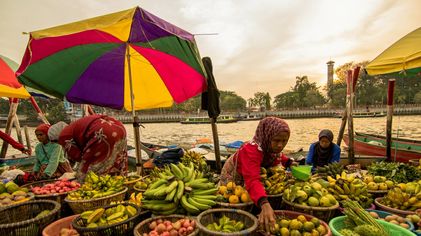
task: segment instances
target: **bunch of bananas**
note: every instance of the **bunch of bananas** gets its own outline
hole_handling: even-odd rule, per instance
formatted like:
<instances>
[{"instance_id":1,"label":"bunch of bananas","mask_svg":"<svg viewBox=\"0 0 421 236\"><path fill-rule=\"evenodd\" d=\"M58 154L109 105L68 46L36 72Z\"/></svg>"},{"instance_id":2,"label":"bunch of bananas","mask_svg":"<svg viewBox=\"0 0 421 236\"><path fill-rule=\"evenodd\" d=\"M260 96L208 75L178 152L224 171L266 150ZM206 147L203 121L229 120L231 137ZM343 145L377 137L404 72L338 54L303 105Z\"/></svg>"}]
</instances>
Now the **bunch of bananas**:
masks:
<instances>
[{"instance_id":1,"label":"bunch of bananas","mask_svg":"<svg viewBox=\"0 0 421 236\"><path fill-rule=\"evenodd\" d=\"M186 151L181 159L181 162L185 165L189 165L189 163L193 163L195 169L204 172L209 170L209 167L206 162L202 154L192 151Z\"/></svg>"},{"instance_id":2,"label":"bunch of bananas","mask_svg":"<svg viewBox=\"0 0 421 236\"><path fill-rule=\"evenodd\" d=\"M67 195L67 199L72 200L93 199L108 196L121 191L124 189L124 178L121 176L112 176L108 175L100 176L96 175L93 171L89 171L86 176L84 183L77 191L71 192Z\"/></svg>"},{"instance_id":3,"label":"bunch of bananas","mask_svg":"<svg viewBox=\"0 0 421 236\"><path fill-rule=\"evenodd\" d=\"M318 167L316 170L316 173L320 176L325 178L328 176L336 176L337 174L341 174L344 170L344 166L342 165L337 162L332 162L334 163L329 163L329 164L322 167Z\"/></svg>"},{"instance_id":4,"label":"bunch of bananas","mask_svg":"<svg viewBox=\"0 0 421 236\"><path fill-rule=\"evenodd\" d=\"M347 174L344 170L340 175L338 174L336 175L336 179L330 176L326 177L329 182L329 189L328 187L329 192L333 194L338 201L347 200L347 199L356 201L364 208L369 208L373 202L371 194L367 192L367 186L360 178L356 178L355 174Z\"/></svg>"},{"instance_id":5,"label":"bunch of bananas","mask_svg":"<svg viewBox=\"0 0 421 236\"><path fill-rule=\"evenodd\" d=\"M184 211L190 214L197 214L212 207L215 203L217 189L214 183L210 183L208 179L203 177L203 172L194 169L194 165L190 162L188 167L181 162L177 165L171 164L165 167L163 172L159 173L160 178L151 183L143 194L142 203L142 207L150 210L157 215L168 215L176 212L181 213Z\"/></svg>"},{"instance_id":6,"label":"bunch of bananas","mask_svg":"<svg viewBox=\"0 0 421 236\"><path fill-rule=\"evenodd\" d=\"M421 208L421 180L417 182L410 182L405 184L403 183L398 184L398 187L395 187L388 191L387 195L381 200L381 203L386 205L390 207L402 210L407 210L414 211Z\"/></svg>"},{"instance_id":7,"label":"bunch of bananas","mask_svg":"<svg viewBox=\"0 0 421 236\"><path fill-rule=\"evenodd\" d=\"M261 167L260 178L261 176L261 181L264 185L266 193L269 195L273 195L282 193L287 186L288 182L287 181L287 176L285 170L282 166L274 166L267 169L263 167Z\"/></svg>"},{"instance_id":8,"label":"bunch of bananas","mask_svg":"<svg viewBox=\"0 0 421 236\"><path fill-rule=\"evenodd\" d=\"M90 228L94 228L118 223L136 215L137 209L130 205L125 206L120 204L106 209L100 208L94 210L86 211L81 214L81 217L84 221L86 227Z\"/></svg>"},{"instance_id":9,"label":"bunch of bananas","mask_svg":"<svg viewBox=\"0 0 421 236\"><path fill-rule=\"evenodd\" d=\"M130 196L129 200L127 201L130 203L132 203L138 206L141 206L141 201L143 197L142 193L132 193Z\"/></svg>"}]
</instances>

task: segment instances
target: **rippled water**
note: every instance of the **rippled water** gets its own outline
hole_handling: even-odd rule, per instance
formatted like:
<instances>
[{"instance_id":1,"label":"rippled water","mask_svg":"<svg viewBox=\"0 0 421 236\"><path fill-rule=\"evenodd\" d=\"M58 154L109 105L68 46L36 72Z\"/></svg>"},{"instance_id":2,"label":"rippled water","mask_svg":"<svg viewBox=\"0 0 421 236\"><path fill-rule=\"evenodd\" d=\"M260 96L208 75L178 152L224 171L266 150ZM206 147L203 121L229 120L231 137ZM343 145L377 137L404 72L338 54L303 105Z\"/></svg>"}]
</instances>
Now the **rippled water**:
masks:
<instances>
[{"instance_id":1,"label":"rippled water","mask_svg":"<svg viewBox=\"0 0 421 236\"><path fill-rule=\"evenodd\" d=\"M174 123L157 123L153 124L144 124L145 128L141 128L141 141L146 142L165 145L178 144L184 147L192 146L199 138L208 138L212 141L212 130L210 124L201 124L193 125ZM295 150L302 147L305 149L313 142L317 140L317 135L321 129L331 129L336 137L338 133L341 122L341 118L316 118L312 119L293 119L287 120L292 132L288 143L285 150ZM239 140L246 141L252 138L257 125L259 121L242 121L237 123L221 124L217 125L220 143L227 143ZM395 138L397 133L401 137L416 139L421 140L421 116L395 116L393 119L393 133ZM358 118L354 119L354 131L385 135L386 125L386 117L379 117L375 118ZM125 125L128 135L128 144L134 146L133 128L130 123ZM34 127L30 127L29 131L31 138L32 148L37 142L34 132ZM7 155L19 153L19 152L9 147ZM15 138L16 133L12 133Z\"/></svg>"}]
</instances>

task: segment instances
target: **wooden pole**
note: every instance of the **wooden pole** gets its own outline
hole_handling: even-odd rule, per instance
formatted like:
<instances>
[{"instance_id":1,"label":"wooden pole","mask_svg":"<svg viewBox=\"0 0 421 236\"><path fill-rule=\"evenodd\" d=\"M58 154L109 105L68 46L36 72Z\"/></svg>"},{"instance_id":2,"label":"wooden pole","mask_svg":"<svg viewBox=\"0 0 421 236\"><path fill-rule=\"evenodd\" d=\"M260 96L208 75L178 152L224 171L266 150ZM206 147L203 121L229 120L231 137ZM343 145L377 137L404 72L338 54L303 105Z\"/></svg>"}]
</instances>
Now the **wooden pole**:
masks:
<instances>
[{"instance_id":1,"label":"wooden pole","mask_svg":"<svg viewBox=\"0 0 421 236\"><path fill-rule=\"evenodd\" d=\"M391 149L392 133L392 129L393 109L393 99L394 95L395 79L392 79L388 80L388 84L387 105L387 114L386 135L386 157L387 162L392 160L391 155ZM394 157L394 161L396 161L396 154Z\"/></svg>"},{"instance_id":2,"label":"wooden pole","mask_svg":"<svg viewBox=\"0 0 421 236\"><path fill-rule=\"evenodd\" d=\"M29 130L28 132L28 128L25 124L24 128L24 132L27 146L27 148L30 152L31 153L32 153L32 149L30 141Z\"/></svg>"},{"instance_id":3,"label":"wooden pole","mask_svg":"<svg viewBox=\"0 0 421 236\"><path fill-rule=\"evenodd\" d=\"M353 119L352 115L353 105L353 83L352 78L353 80L352 71L348 69L347 74L347 98L346 103L347 107L348 131L349 140L348 145L348 158L349 164L355 164L354 148Z\"/></svg>"},{"instance_id":4,"label":"wooden pole","mask_svg":"<svg viewBox=\"0 0 421 236\"><path fill-rule=\"evenodd\" d=\"M17 110L18 102L17 104L17 99L11 99L11 100L8 117L6 124L5 133L9 135L11 134L12 124L13 126L13 120L15 117L15 115ZM5 158L6 156L7 151L8 147L8 143L7 142L3 142L2 149L1 148L0 158Z\"/></svg>"},{"instance_id":5,"label":"wooden pole","mask_svg":"<svg viewBox=\"0 0 421 236\"><path fill-rule=\"evenodd\" d=\"M219 141L217 127L216 123L216 119L214 118L210 118L211 120L212 131L213 135L214 147L215 156L216 164L216 170L220 172L222 168L220 154Z\"/></svg>"},{"instance_id":6,"label":"wooden pole","mask_svg":"<svg viewBox=\"0 0 421 236\"><path fill-rule=\"evenodd\" d=\"M16 132L18 140L18 142L22 144L24 143L23 140L22 133L19 120L17 114L14 115L13 123L15 127Z\"/></svg>"}]
</instances>

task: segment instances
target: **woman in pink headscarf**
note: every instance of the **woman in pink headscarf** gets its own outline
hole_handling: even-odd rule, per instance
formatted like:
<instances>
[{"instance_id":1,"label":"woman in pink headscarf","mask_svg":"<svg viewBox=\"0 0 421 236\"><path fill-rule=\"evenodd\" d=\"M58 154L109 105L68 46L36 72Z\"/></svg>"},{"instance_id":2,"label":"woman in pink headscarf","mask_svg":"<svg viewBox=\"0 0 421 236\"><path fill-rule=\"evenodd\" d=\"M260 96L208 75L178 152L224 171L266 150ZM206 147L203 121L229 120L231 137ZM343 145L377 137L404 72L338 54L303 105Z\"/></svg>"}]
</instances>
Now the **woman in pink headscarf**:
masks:
<instances>
[{"instance_id":1,"label":"woman in pink headscarf","mask_svg":"<svg viewBox=\"0 0 421 236\"><path fill-rule=\"evenodd\" d=\"M275 216L272 208L267 199L267 195L265 189L260 180L260 171L261 167L268 167L282 165L288 167L293 161L281 153L289 140L290 132L288 124L282 119L274 117L268 117L261 120L258 125L254 136L252 140L246 143L234 154L226 161L221 173L221 183L225 184L230 181L234 181L238 183L244 182L246 188L249 193L251 199L255 204L261 208L261 212L259 216L259 223L264 226L266 231L269 232L270 225L274 226L275 220Z\"/></svg>"}]
</instances>

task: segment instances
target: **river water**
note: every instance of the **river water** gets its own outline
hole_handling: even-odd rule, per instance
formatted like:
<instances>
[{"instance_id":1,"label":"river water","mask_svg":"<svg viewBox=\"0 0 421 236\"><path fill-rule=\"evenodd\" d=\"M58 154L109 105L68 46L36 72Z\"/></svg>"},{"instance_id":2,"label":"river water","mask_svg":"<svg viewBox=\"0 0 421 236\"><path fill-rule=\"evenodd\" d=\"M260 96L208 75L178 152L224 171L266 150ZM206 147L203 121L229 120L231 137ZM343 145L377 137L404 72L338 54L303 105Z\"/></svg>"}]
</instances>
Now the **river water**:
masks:
<instances>
[{"instance_id":1,"label":"river water","mask_svg":"<svg viewBox=\"0 0 421 236\"><path fill-rule=\"evenodd\" d=\"M141 128L141 140L145 142L164 145L170 145L177 144L185 147L189 147L195 144L197 139L207 138L212 140L212 130L210 124L194 124L194 125L175 123L145 123L145 128ZM301 148L307 150L310 144L317 140L317 135L321 129L328 129L332 130L335 136L335 141L340 128L341 118L312 118L310 119L291 119L287 120L291 130L290 139L284 151L292 151ZM217 124L218 132L220 143L229 143L238 140L246 141L251 139L254 134L258 121L240 121L240 122L225 124ZM421 140L421 116L393 116L393 134L395 138L398 133L399 137L415 139ZM366 132L376 134L385 135L386 125L386 117L376 117L372 118L354 118L354 130L358 132ZM134 138L132 125L128 124L125 125L128 136L128 145L134 146ZM34 132L35 127L29 127L29 132L33 149L37 142ZM20 153L9 146L7 154L10 155ZM16 134L13 130L12 134L16 139ZM347 127L345 132L347 134Z\"/></svg>"}]
</instances>

